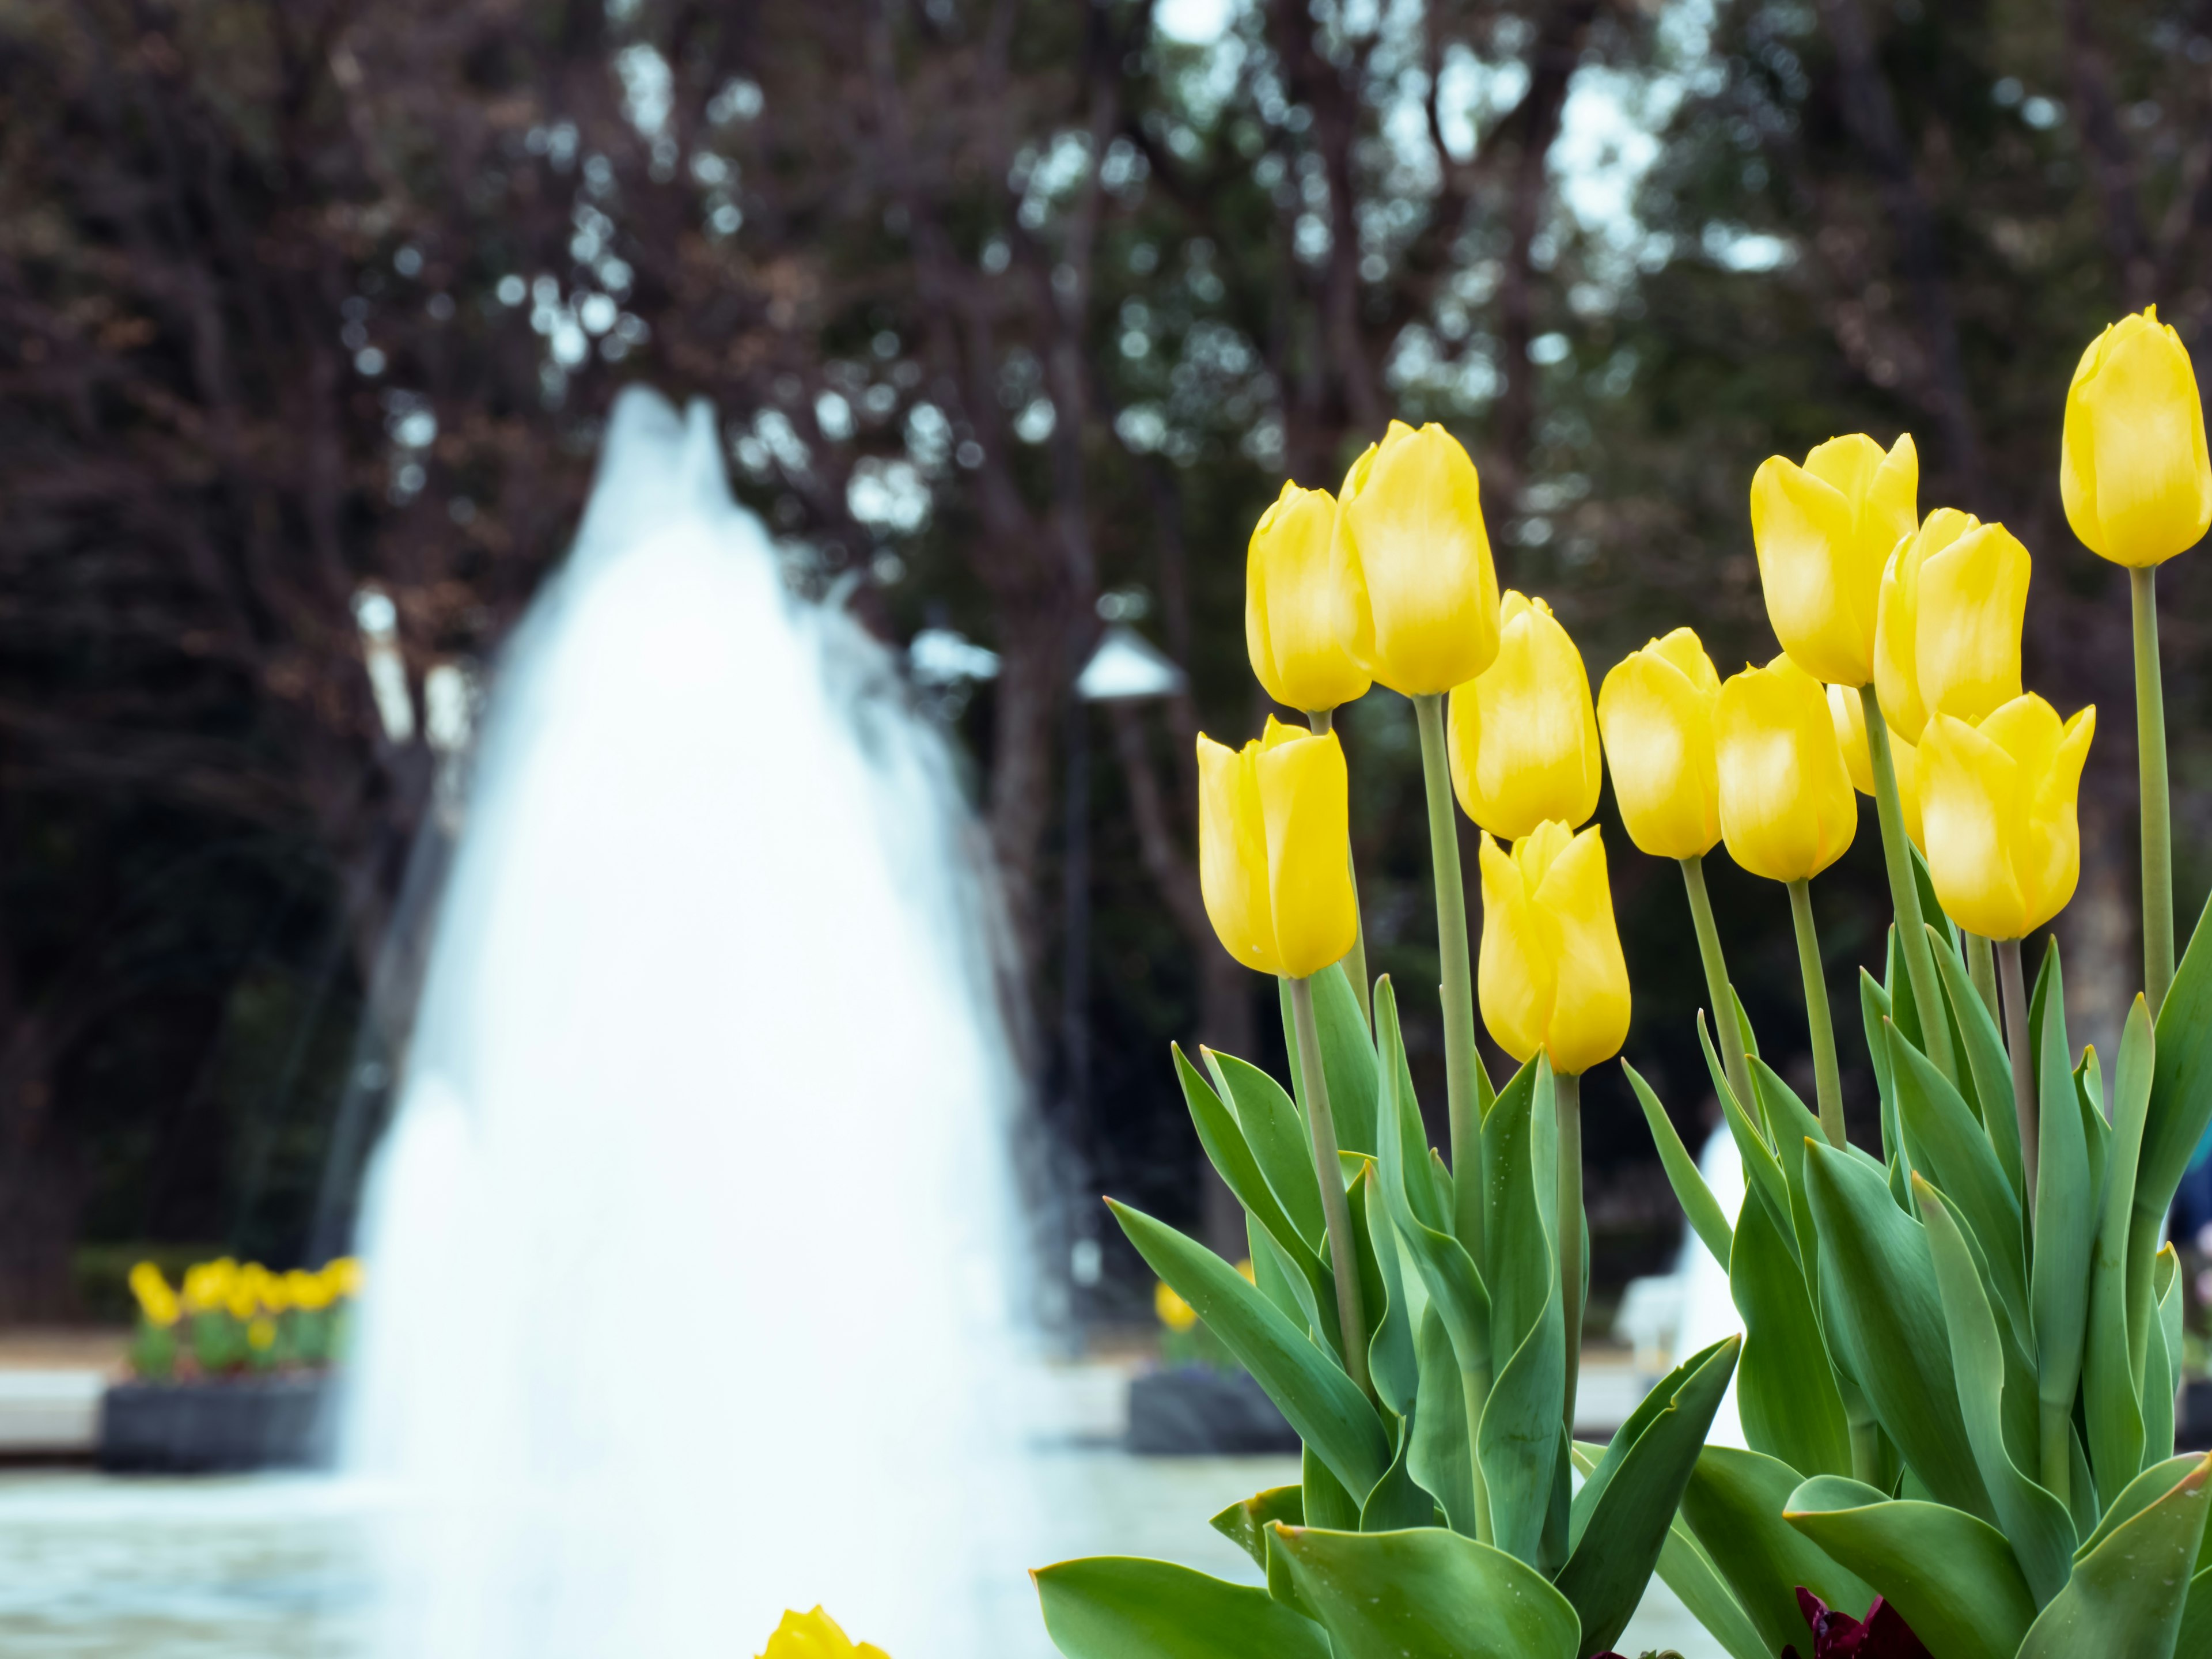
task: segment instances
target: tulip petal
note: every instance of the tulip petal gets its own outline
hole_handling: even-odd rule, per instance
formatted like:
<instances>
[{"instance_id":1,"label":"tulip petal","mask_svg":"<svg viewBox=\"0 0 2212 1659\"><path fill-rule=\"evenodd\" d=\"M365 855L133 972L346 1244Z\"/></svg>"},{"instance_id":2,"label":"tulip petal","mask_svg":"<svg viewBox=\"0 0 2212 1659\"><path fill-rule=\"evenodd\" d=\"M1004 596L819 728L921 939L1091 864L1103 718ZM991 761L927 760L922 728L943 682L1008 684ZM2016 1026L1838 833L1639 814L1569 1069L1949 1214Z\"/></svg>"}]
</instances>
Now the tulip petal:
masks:
<instances>
[{"instance_id":1,"label":"tulip petal","mask_svg":"<svg viewBox=\"0 0 2212 1659\"><path fill-rule=\"evenodd\" d=\"M1480 854L1484 916L1478 966L1479 998L1485 1026L1499 1045L1518 1061L1526 1062L1542 1047L1556 990L1558 950L1546 935L1553 926L1530 902L1529 890L1516 860L1485 835Z\"/></svg>"},{"instance_id":2,"label":"tulip petal","mask_svg":"<svg viewBox=\"0 0 2212 1659\"><path fill-rule=\"evenodd\" d=\"M1293 733L1288 738L1263 745L1256 759L1256 787L1265 828L1266 868L1277 951L1284 974L1304 978L1340 960L1349 951L1356 936L1357 915L1349 865L1347 771L1336 736Z\"/></svg>"},{"instance_id":3,"label":"tulip petal","mask_svg":"<svg viewBox=\"0 0 2212 1659\"><path fill-rule=\"evenodd\" d=\"M1779 657L1766 669L1749 668L1724 683L1716 708L1715 727L1720 822L1724 840L1734 860L1753 873L1785 882L1814 876L1841 855L1854 835L1858 809L1824 689L1792 662Z\"/></svg>"},{"instance_id":4,"label":"tulip petal","mask_svg":"<svg viewBox=\"0 0 2212 1659\"><path fill-rule=\"evenodd\" d=\"M1259 972L1279 975L1284 971L1275 942L1269 890L1267 840L1255 770L1258 744L1248 744L1243 752L1233 750L1200 734L1196 747L1200 786L1200 876L1204 905L1223 945L1236 959Z\"/></svg>"},{"instance_id":5,"label":"tulip petal","mask_svg":"<svg viewBox=\"0 0 2212 1659\"><path fill-rule=\"evenodd\" d=\"M1927 554L1919 570L1916 653L1918 690L1925 707L1973 723L2021 694L2021 641L2032 564L2027 550L2002 525L1992 522Z\"/></svg>"},{"instance_id":6,"label":"tulip petal","mask_svg":"<svg viewBox=\"0 0 2212 1659\"><path fill-rule=\"evenodd\" d=\"M2010 830L2021 814L2019 764L2002 745L1954 717L1939 714L1930 722L1919 751L1918 780L1929 872L1942 908L1960 926L1995 940L2019 939L2028 931L2026 902L2013 865Z\"/></svg>"},{"instance_id":7,"label":"tulip petal","mask_svg":"<svg viewBox=\"0 0 2212 1659\"><path fill-rule=\"evenodd\" d=\"M2154 307L2112 326L2085 353L2068 395L2062 452L2062 496L2076 535L2096 552L2124 566L2151 566L2196 544L2212 524L2212 462L2208 462L2203 409L2188 352L2172 327L2157 323Z\"/></svg>"},{"instance_id":8,"label":"tulip petal","mask_svg":"<svg viewBox=\"0 0 2212 1659\"><path fill-rule=\"evenodd\" d=\"M1607 675L1596 707L1617 802L1630 837L1638 848L1653 856L1681 859L1703 855L1719 840L1717 786L1713 745L1712 709L1718 695L1718 678L1693 633L1681 629L1625 659ZM1686 636L1711 686L1710 690L1681 667L1680 635Z\"/></svg>"},{"instance_id":9,"label":"tulip petal","mask_svg":"<svg viewBox=\"0 0 2212 1659\"><path fill-rule=\"evenodd\" d=\"M2027 805L2027 845L2016 858L2030 932L2049 921L2069 903L2079 882L2080 844L2077 805L2080 779L2095 727L2095 710L2093 705L2080 711L2067 722L2042 775L2034 780Z\"/></svg>"},{"instance_id":10,"label":"tulip petal","mask_svg":"<svg viewBox=\"0 0 2212 1659\"><path fill-rule=\"evenodd\" d=\"M1600 830L1595 825L1578 835L1553 857L1532 896L1534 904L1555 921L1559 951L1557 976L1545 1048L1555 1073L1580 1073L1620 1053L1632 1016L1630 984L1616 926Z\"/></svg>"},{"instance_id":11,"label":"tulip petal","mask_svg":"<svg viewBox=\"0 0 2212 1659\"><path fill-rule=\"evenodd\" d=\"M1455 793L1467 814L1485 830L1512 841L1549 819L1579 825L1595 810L1601 780L1599 738L1586 670L1572 641L1542 600L1530 601L1516 592L1504 596L1499 651L1488 670L1451 692L1448 751Z\"/></svg>"},{"instance_id":12,"label":"tulip petal","mask_svg":"<svg viewBox=\"0 0 2212 1659\"><path fill-rule=\"evenodd\" d=\"M1249 541L1247 565L1246 635L1254 673L1272 698L1287 707L1310 712L1334 708L1364 695L1370 682L1347 653L1337 634L1340 602L1334 588L1335 499L1325 489L1307 490L1286 482L1279 500L1263 514Z\"/></svg>"}]
</instances>

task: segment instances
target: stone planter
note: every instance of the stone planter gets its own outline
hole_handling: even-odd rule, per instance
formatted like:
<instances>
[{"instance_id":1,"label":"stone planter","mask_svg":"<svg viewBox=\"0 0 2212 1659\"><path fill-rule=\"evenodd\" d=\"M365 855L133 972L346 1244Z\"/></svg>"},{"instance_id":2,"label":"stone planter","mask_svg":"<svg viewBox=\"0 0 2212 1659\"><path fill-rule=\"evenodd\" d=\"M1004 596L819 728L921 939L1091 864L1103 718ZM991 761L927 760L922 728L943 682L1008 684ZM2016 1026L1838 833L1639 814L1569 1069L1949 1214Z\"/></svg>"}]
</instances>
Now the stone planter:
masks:
<instances>
[{"instance_id":1,"label":"stone planter","mask_svg":"<svg viewBox=\"0 0 2212 1659\"><path fill-rule=\"evenodd\" d=\"M1190 1366L1141 1376L1131 1381L1128 1400L1128 1449L1138 1454L1176 1455L1277 1454L1298 1452L1301 1442L1273 1403L1248 1374Z\"/></svg>"},{"instance_id":2,"label":"stone planter","mask_svg":"<svg viewBox=\"0 0 2212 1659\"><path fill-rule=\"evenodd\" d=\"M331 1391L326 1376L309 1375L167 1384L121 1383L108 1388L101 1405L98 1450L99 1467L107 1471L153 1474L194 1474L317 1467L327 1462L328 1435L325 1407Z\"/></svg>"}]
</instances>

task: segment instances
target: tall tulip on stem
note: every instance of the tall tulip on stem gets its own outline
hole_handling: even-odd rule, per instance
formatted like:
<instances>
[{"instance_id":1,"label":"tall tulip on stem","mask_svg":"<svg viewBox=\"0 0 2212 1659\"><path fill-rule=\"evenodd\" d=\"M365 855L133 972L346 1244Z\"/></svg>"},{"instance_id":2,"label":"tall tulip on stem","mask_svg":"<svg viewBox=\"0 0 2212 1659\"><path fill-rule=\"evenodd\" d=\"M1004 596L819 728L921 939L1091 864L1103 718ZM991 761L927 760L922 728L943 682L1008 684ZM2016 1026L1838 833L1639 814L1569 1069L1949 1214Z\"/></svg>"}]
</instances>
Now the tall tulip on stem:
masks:
<instances>
[{"instance_id":1,"label":"tall tulip on stem","mask_svg":"<svg viewBox=\"0 0 2212 1659\"><path fill-rule=\"evenodd\" d=\"M1357 933L1357 917L1348 862L1348 779L1340 745L1334 735L1302 732L1269 718L1265 737L1234 751L1200 735L1196 746L1200 780L1200 881L1206 910L1225 949L1249 967L1288 979L1306 1095L1306 1115L1331 1258L1346 1370L1364 1392L1373 1392L1367 1364L1368 1327L1336 1136L1321 1056L1309 979L1343 958Z\"/></svg>"},{"instance_id":2,"label":"tall tulip on stem","mask_svg":"<svg viewBox=\"0 0 2212 1659\"><path fill-rule=\"evenodd\" d=\"M1599 695L1596 711L1613 775L1615 798L1632 842L1646 854L1678 860L1684 878L1718 1042L1730 1088L1743 1103L1752 1101L1747 1054L1703 873L1703 858L1721 838L1712 714L1720 692L1720 678L1696 633L1685 626L1650 641L1609 672Z\"/></svg>"},{"instance_id":3,"label":"tall tulip on stem","mask_svg":"<svg viewBox=\"0 0 2212 1659\"><path fill-rule=\"evenodd\" d=\"M1304 489L1286 481L1278 499L1263 514L1250 538L1248 551L1245 625L1248 651L1255 676L1274 702L1305 713L1312 732L1331 733L1336 708L1366 695L1371 678L1350 659L1336 630L1339 605L1334 585L1333 540L1338 503L1326 489ZM1370 996L1363 927L1357 924L1355 872L1355 936L1345 963L1353 995L1365 1015Z\"/></svg>"},{"instance_id":4,"label":"tall tulip on stem","mask_svg":"<svg viewBox=\"0 0 2212 1659\"><path fill-rule=\"evenodd\" d=\"M2159 323L2154 306L2107 328L2083 353L2069 389L2065 407L2061 466L2062 500L2075 533L2094 553L2129 569L2131 593L2141 811L2145 992L2154 1018L2173 978L2175 958L2167 763L2156 610L2156 566L2198 543L2212 525L2212 476L2201 400L2188 353L2172 327Z\"/></svg>"},{"instance_id":5,"label":"tall tulip on stem","mask_svg":"<svg viewBox=\"0 0 2212 1659\"><path fill-rule=\"evenodd\" d=\"M1499 653L1500 599L1480 504L1479 476L1465 449L1438 424L1414 429L1394 420L1383 438L1352 463L1340 493L1334 548L1337 634L1350 658L1376 681L1413 699L1419 720L1437 904L1448 1104L1455 1196L1455 1231L1479 1266L1482 1259L1480 1120L1468 930L1444 730L1445 694L1484 672Z\"/></svg>"}]
</instances>

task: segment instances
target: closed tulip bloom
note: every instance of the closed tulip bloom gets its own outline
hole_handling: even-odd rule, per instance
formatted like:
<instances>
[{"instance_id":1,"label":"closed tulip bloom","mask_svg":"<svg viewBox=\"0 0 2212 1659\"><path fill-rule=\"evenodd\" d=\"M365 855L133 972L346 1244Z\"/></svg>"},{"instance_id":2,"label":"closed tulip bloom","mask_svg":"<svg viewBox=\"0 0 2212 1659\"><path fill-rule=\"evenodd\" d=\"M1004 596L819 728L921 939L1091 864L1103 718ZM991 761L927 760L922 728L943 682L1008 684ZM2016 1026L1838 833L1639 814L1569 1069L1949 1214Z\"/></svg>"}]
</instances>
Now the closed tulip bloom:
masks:
<instances>
[{"instance_id":1,"label":"closed tulip bloom","mask_svg":"<svg viewBox=\"0 0 2212 1659\"><path fill-rule=\"evenodd\" d=\"M1832 723L1854 789L1872 799L1876 793L1862 699L1858 691L1832 685L1826 689ZM1905 830L1914 845L1925 850L1917 781L1917 752L1915 745L1893 731L1890 735L1890 746Z\"/></svg>"},{"instance_id":2,"label":"closed tulip bloom","mask_svg":"<svg viewBox=\"0 0 2212 1659\"><path fill-rule=\"evenodd\" d=\"M1921 753L1921 784L1929 872L1942 908L1960 926L1994 940L2018 939L2052 919L2072 896L2079 875L2078 787L2095 722L2094 707L2086 708L2063 724L2050 703L2030 693L2008 702L1975 726L1944 714L1932 720Z\"/></svg>"},{"instance_id":3,"label":"closed tulip bloom","mask_svg":"<svg viewBox=\"0 0 2212 1659\"><path fill-rule=\"evenodd\" d=\"M1679 628L1626 657L1607 675L1595 706L1616 798L1628 836L1638 848L1650 855L1679 860L1701 856L1721 839L1712 719L1721 680L1694 630Z\"/></svg>"},{"instance_id":4,"label":"closed tulip bloom","mask_svg":"<svg viewBox=\"0 0 2212 1659\"><path fill-rule=\"evenodd\" d=\"M1304 978L1340 960L1350 949L1358 927L1348 847L1348 780L1340 745L1334 733L1315 735L1269 718L1265 736L1234 751L1201 735L1196 743L1200 787L1200 856L1201 890L1207 912L1224 947L1241 963L1265 973Z\"/></svg>"},{"instance_id":5,"label":"closed tulip bloom","mask_svg":"<svg viewBox=\"0 0 2212 1659\"><path fill-rule=\"evenodd\" d=\"M1808 674L1826 682L1859 687L1872 680L1880 584L1886 563L1901 539L1917 529L1917 454L1910 434L1902 435L1887 453L1870 436L1855 434L1828 441L1810 451L1802 467L1780 456L1770 457L1757 471L1750 494L1753 529L1767 612L1785 652Z\"/></svg>"},{"instance_id":6,"label":"closed tulip bloom","mask_svg":"<svg viewBox=\"0 0 2212 1659\"><path fill-rule=\"evenodd\" d=\"M1326 489L1304 489L1287 481L1254 531L1249 544L1245 621L1248 647L1255 674L1271 698L1287 707L1310 712L1332 709L1365 695L1370 678L1352 661L1337 636L1338 604L1332 560L1337 502Z\"/></svg>"},{"instance_id":7,"label":"closed tulip bloom","mask_svg":"<svg viewBox=\"0 0 2212 1659\"><path fill-rule=\"evenodd\" d=\"M1523 1062L1541 1048L1556 1073L1578 1074L1616 1054L1625 1041L1632 1012L1630 986L1614 919L1601 830L1594 825L1577 835L1562 823L1550 822L1514 843L1509 853L1486 835L1480 853L1484 919L1478 978L1484 1024L1502 1047Z\"/></svg>"},{"instance_id":8,"label":"closed tulip bloom","mask_svg":"<svg viewBox=\"0 0 2212 1659\"><path fill-rule=\"evenodd\" d=\"M806 1614L787 1611L759 1659L889 1659L883 1650L870 1643L854 1644L819 1605Z\"/></svg>"},{"instance_id":9,"label":"closed tulip bloom","mask_svg":"<svg viewBox=\"0 0 2212 1659\"><path fill-rule=\"evenodd\" d=\"M2153 306L2107 328L2085 351L2077 367L2066 401L2060 471L2063 502L2075 535L2094 551L2124 567L2151 567L2194 545L2212 525L2212 462L2209 462L2203 409L2190 356L2173 328L2159 323Z\"/></svg>"},{"instance_id":10,"label":"closed tulip bloom","mask_svg":"<svg viewBox=\"0 0 2212 1659\"><path fill-rule=\"evenodd\" d=\"M1340 607L1336 631L1352 661L1374 679L1407 696L1442 694L1483 672L1498 653L1499 598L1474 465L1458 441L1435 422L1415 429L1393 420L1381 444L1372 445L1352 465L1340 491L1334 542L1334 591Z\"/></svg>"},{"instance_id":11,"label":"closed tulip bloom","mask_svg":"<svg viewBox=\"0 0 2212 1659\"><path fill-rule=\"evenodd\" d=\"M1755 874L1782 882L1809 878L1831 865L1850 845L1858 812L1824 689L1784 654L1763 669L1750 667L1723 683L1717 701L1714 722L1722 837L1735 862Z\"/></svg>"},{"instance_id":12,"label":"closed tulip bloom","mask_svg":"<svg viewBox=\"0 0 2212 1659\"><path fill-rule=\"evenodd\" d=\"M1448 750L1454 787L1463 810L1483 830L1510 840L1519 839L1550 819L1579 826L1595 811L1602 775L1599 735L1583 659L1545 601L1510 591L1503 599L1499 651L1488 669L1450 693Z\"/></svg>"},{"instance_id":13,"label":"closed tulip bloom","mask_svg":"<svg viewBox=\"0 0 2212 1659\"><path fill-rule=\"evenodd\" d=\"M1892 561L1884 579L1877 642L1876 686L1892 730L1917 743L1929 715L1941 711L1972 723L2021 694L2021 640L2033 560L2025 547L2000 523L1985 524L1953 509L1940 509Z\"/></svg>"}]
</instances>

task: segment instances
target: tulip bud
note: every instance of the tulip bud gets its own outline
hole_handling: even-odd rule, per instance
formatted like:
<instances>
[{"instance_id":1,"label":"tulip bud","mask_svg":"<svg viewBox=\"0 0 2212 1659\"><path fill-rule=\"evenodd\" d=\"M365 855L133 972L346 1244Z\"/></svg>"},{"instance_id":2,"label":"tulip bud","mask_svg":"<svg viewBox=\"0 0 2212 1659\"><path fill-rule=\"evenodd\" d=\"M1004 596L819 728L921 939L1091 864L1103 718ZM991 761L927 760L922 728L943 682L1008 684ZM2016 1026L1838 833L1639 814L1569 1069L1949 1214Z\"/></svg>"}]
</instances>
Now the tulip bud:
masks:
<instances>
[{"instance_id":1,"label":"tulip bud","mask_svg":"<svg viewBox=\"0 0 2212 1659\"><path fill-rule=\"evenodd\" d=\"M181 1310L178 1297L156 1264L143 1260L133 1267L127 1279L144 1317L152 1325L166 1328L176 1324Z\"/></svg>"},{"instance_id":2,"label":"tulip bud","mask_svg":"<svg viewBox=\"0 0 2212 1659\"><path fill-rule=\"evenodd\" d=\"M1481 510L1478 473L1462 446L1433 422L1416 430L1394 420L1380 445L1372 445L1352 465L1340 491L1334 542L1335 592L1340 609L1336 633L1352 661L1376 680L1409 696L1444 693L1483 672L1498 653L1500 599Z\"/></svg>"},{"instance_id":3,"label":"tulip bud","mask_svg":"<svg viewBox=\"0 0 2212 1659\"><path fill-rule=\"evenodd\" d=\"M1595 811L1601 775L1599 736L1587 676L1580 653L1545 601L1508 592L1501 606L1500 649L1488 669L1450 693L1448 750L1454 787L1464 811L1486 831L1511 840L1524 836L1548 820L1579 826Z\"/></svg>"},{"instance_id":4,"label":"tulip bud","mask_svg":"<svg viewBox=\"0 0 2212 1659\"><path fill-rule=\"evenodd\" d=\"M1877 634L1875 682L1891 730L1917 744L1929 714L1942 712L1972 723L2021 693L2021 638L2033 560L2025 548L2002 524L1983 524L1971 516L1946 507L1931 514L1921 531L1893 557L1883 578Z\"/></svg>"},{"instance_id":5,"label":"tulip bud","mask_svg":"<svg viewBox=\"0 0 2212 1659\"><path fill-rule=\"evenodd\" d=\"M1695 632L1681 627L1623 659L1607 675L1595 706L1617 801L1630 839L1647 854L1680 860L1703 855L1720 839L1712 714L1720 690L1720 679Z\"/></svg>"},{"instance_id":6,"label":"tulip bud","mask_svg":"<svg viewBox=\"0 0 2212 1659\"><path fill-rule=\"evenodd\" d=\"M1370 678L1348 657L1335 631L1340 610L1332 557L1337 503L1326 489L1304 489L1287 481L1254 531L1249 544L1245 621L1248 647L1255 674L1271 698L1286 707L1309 712L1332 709L1365 695Z\"/></svg>"},{"instance_id":7,"label":"tulip bud","mask_svg":"<svg viewBox=\"0 0 2212 1659\"><path fill-rule=\"evenodd\" d=\"M2060 469L2063 505L2076 536L2095 553L2124 567L2151 567L2194 545L2212 525L2212 476L2202 404L2189 355L2172 327L2159 324L2154 306L2109 327L2084 351L2066 400Z\"/></svg>"},{"instance_id":8,"label":"tulip bud","mask_svg":"<svg viewBox=\"0 0 2212 1659\"><path fill-rule=\"evenodd\" d=\"M1832 724L1854 788L1872 799L1876 793L1861 692L1832 685L1826 689ZM1925 852L1917 780L1917 747L1891 730L1889 744L1905 830L1914 845Z\"/></svg>"},{"instance_id":9,"label":"tulip bud","mask_svg":"<svg viewBox=\"0 0 2212 1659\"><path fill-rule=\"evenodd\" d=\"M1477 981L1485 1024L1502 1047L1523 1062L1542 1048L1556 1073L1577 1075L1616 1054L1624 1042L1632 1013L1630 986L1614 920L1601 832L1595 825L1575 835L1565 824L1552 821L1516 842L1509 854L1486 835L1480 854L1484 916Z\"/></svg>"},{"instance_id":10,"label":"tulip bud","mask_svg":"<svg viewBox=\"0 0 2212 1659\"><path fill-rule=\"evenodd\" d=\"M1849 847L1856 830L1858 811L1823 688L1785 654L1774 659L1765 669L1750 667L1724 682L1717 702L1715 726L1720 820L1724 841L1734 860L1755 874L1782 882L1808 878L1824 870Z\"/></svg>"},{"instance_id":11,"label":"tulip bud","mask_svg":"<svg viewBox=\"0 0 2212 1659\"><path fill-rule=\"evenodd\" d=\"M1822 681L1856 687L1872 680L1880 582L1886 563L1900 540L1917 528L1917 453L1909 434L1886 453L1869 436L1856 434L1831 440L1812 449L1802 467L1780 456L1769 457L1755 474L1750 498L1753 534L1768 616L1784 649L1805 672Z\"/></svg>"},{"instance_id":12,"label":"tulip bud","mask_svg":"<svg viewBox=\"0 0 2212 1659\"><path fill-rule=\"evenodd\" d=\"M1224 945L1237 959L1260 972L1305 978L1340 959L1350 950L1357 931L1356 905L1349 866L1347 775L1340 745L1334 733L1316 735L1268 718L1265 737L1234 751L1200 735L1196 743L1200 787L1200 872L1205 907Z\"/></svg>"},{"instance_id":13,"label":"tulip bud","mask_svg":"<svg viewBox=\"0 0 2212 1659\"><path fill-rule=\"evenodd\" d=\"M2079 874L2078 787L2096 721L2094 706L2081 710L2063 725L2050 703L2031 693L2008 702L1974 726L1945 714L1932 720L1921 752L1921 786L1929 872L1942 908L1960 927L1993 939L2017 939L2051 920L2071 899Z\"/></svg>"},{"instance_id":14,"label":"tulip bud","mask_svg":"<svg viewBox=\"0 0 2212 1659\"><path fill-rule=\"evenodd\" d=\"M819 1605L805 1615L787 1610L769 1638L762 1659L889 1659L883 1650L870 1643L854 1644Z\"/></svg>"}]
</instances>

